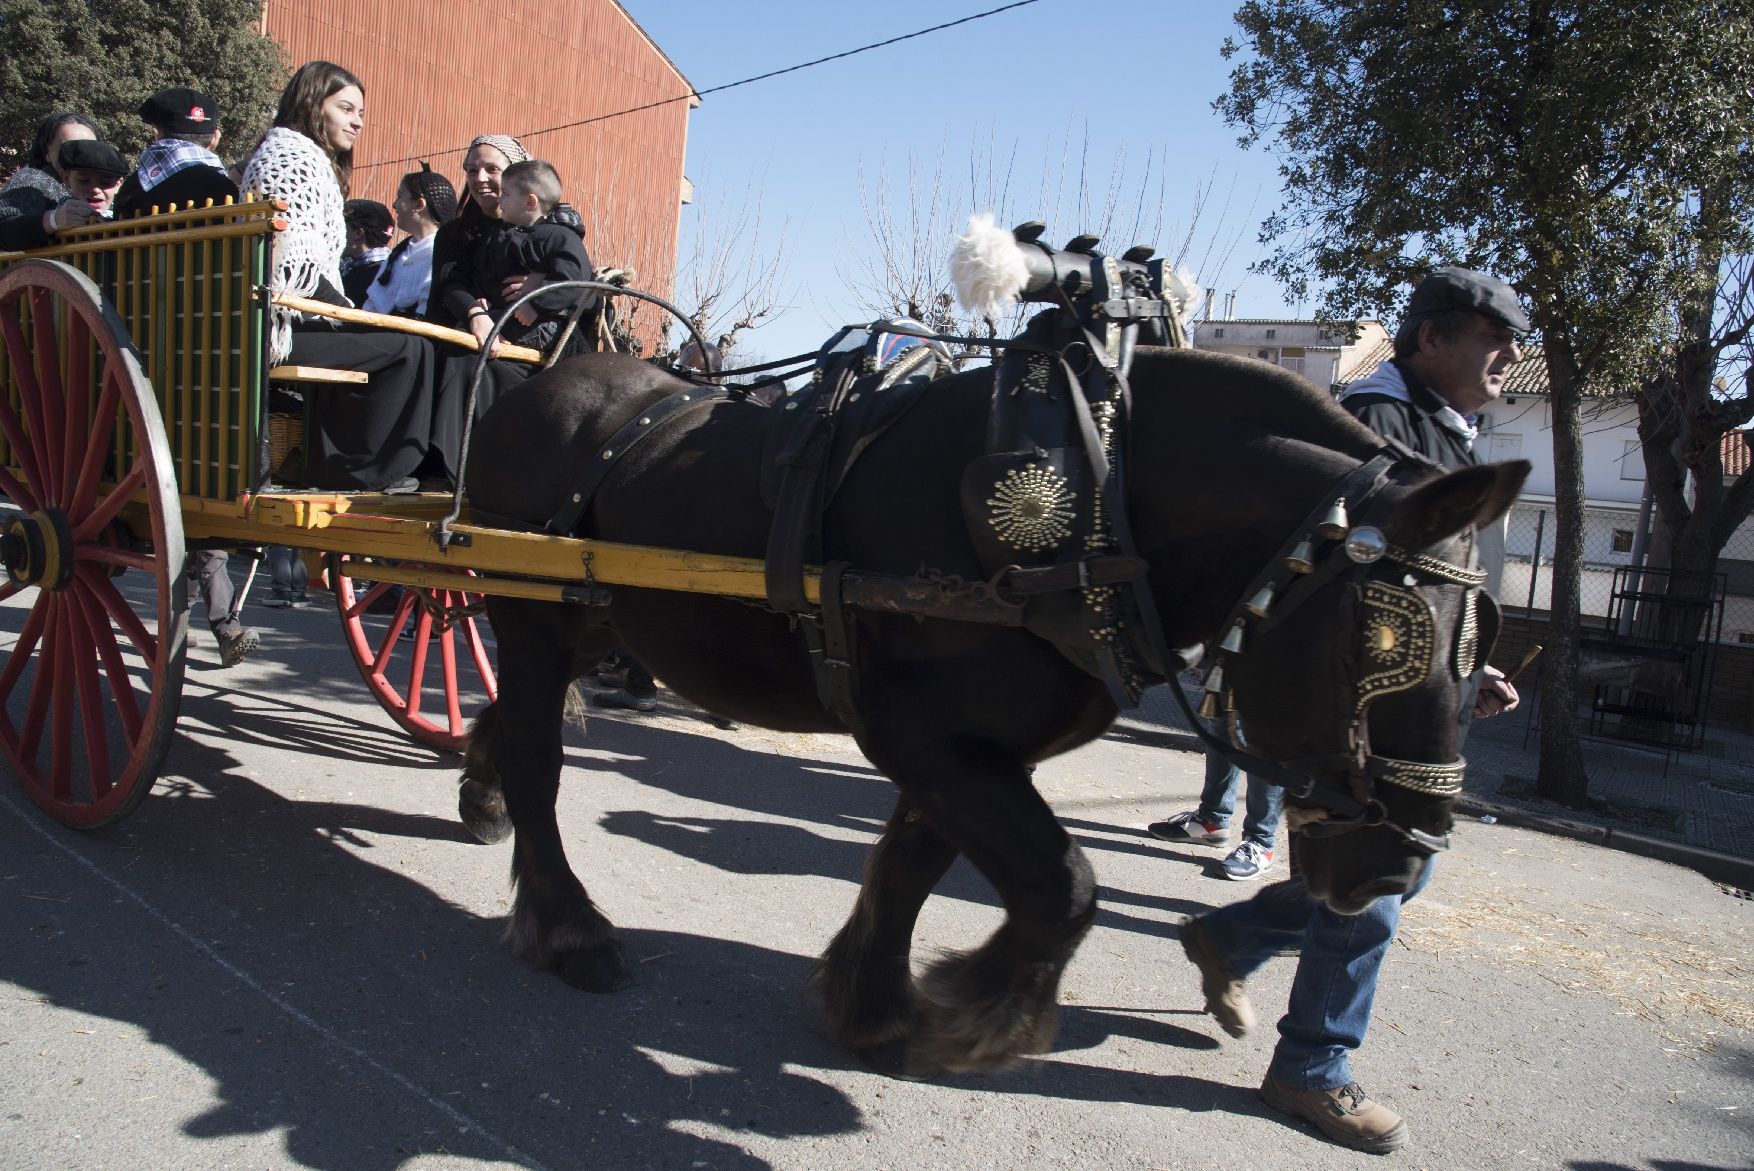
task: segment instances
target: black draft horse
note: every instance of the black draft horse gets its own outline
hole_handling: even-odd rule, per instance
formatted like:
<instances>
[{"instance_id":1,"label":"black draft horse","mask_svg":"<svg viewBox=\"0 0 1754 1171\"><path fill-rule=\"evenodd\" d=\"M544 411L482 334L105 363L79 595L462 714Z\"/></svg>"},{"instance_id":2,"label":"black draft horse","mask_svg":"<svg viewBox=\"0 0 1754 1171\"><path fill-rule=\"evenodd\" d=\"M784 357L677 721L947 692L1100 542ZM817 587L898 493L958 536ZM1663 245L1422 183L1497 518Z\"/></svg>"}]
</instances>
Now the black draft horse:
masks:
<instances>
[{"instance_id":1,"label":"black draft horse","mask_svg":"<svg viewBox=\"0 0 1754 1171\"><path fill-rule=\"evenodd\" d=\"M1118 715L1102 683L1025 630L862 611L855 626L862 751L900 790L894 812L871 853L853 913L823 954L816 977L830 1037L858 1053L888 1046L914 1071L988 1069L1048 1047L1056 1026L1059 977L1096 912L1092 867L1030 783L1032 765L1098 738ZM844 731L820 703L803 641L784 617L735 599L616 586L607 607L586 607L495 597L488 602L499 645L499 696L472 728L459 804L466 824L486 841L515 831L514 904L506 934L514 952L591 991L610 991L628 978L616 932L569 867L555 816L567 691L579 669L619 642L679 694L717 714L780 731ZM1261 363L1186 350L1140 349L1132 371L1130 515L1171 646L1213 642L1238 596L1334 483L1381 450L1381 442L1303 380ZM824 554L861 570L911 575L922 566L979 579L958 496L963 469L983 451L994 378L985 369L943 378L855 464L827 509ZM771 520L757 487L767 408L732 400L684 414L629 454L601 486L575 534L611 541L761 558ZM466 476L476 508L541 526L616 427L685 384L641 360L601 353L562 362L502 397L478 426ZM1343 609L1335 583L1250 647L1232 685L1251 751L1282 762L1334 752L1352 638L1336 629ZM1440 551L1506 511L1528 469L1520 462L1448 474L1406 464L1363 516L1403 549ZM1299 857L1313 895L1344 911L1409 887L1428 861L1404 836L1373 825L1338 836L1300 839ZM982 946L937 960L915 983L909 946L920 907L958 854L965 854L1002 897L1007 920ZM1407 761L1449 762L1456 757L1458 680L1438 669L1416 687L1382 699L1371 709L1372 750ZM1436 836L1448 832L1453 798L1397 789L1377 794L1395 822ZM1454 622L1439 621L1437 662L1447 662Z\"/></svg>"}]
</instances>

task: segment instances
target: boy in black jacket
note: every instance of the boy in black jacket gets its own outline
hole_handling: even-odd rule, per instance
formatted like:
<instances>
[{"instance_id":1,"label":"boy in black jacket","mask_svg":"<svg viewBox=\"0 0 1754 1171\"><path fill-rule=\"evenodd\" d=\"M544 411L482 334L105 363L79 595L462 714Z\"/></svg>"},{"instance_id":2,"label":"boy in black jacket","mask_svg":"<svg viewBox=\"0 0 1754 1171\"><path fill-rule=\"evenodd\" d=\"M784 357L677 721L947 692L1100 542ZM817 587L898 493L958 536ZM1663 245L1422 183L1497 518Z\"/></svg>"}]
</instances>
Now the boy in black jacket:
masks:
<instances>
[{"instance_id":1,"label":"boy in black jacket","mask_svg":"<svg viewBox=\"0 0 1754 1171\"><path fill-rule=\"evenodd\" d=\"M530 160L510 165L503 173L500 206L502 229L483 241L476 265L480 287L500 291L507 278L524 273L539 276L550 282L590 280L593 268L578 234L563 225L541 221L561 203L564 190L554 166L542 160ZM539 295L521 308L503 335L508 342L544 349L554 341L580 295L580 290L563 290ZM514 299L492 294L472 313L489 313L497 318ZM586 313L595 307L596 293L587 293ZM583 329L574 335L582 339Z\"/></svg>"}]
</instances>

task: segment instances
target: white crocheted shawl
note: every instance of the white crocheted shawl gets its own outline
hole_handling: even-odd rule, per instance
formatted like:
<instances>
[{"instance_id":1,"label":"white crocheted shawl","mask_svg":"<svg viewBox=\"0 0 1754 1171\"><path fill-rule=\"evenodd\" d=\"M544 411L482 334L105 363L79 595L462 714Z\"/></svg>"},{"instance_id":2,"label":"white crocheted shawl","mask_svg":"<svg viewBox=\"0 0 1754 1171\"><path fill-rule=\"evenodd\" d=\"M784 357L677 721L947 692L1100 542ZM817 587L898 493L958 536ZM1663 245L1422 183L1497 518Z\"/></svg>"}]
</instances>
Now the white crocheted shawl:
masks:
<instances>
[{"instance_id":1,"label":"white crocheted shawl","mask_svg":"<svg viewBox=\"0 0 1754 1171\"><path fill-rule=\"evenodd\" d=\"M286 229L276 235L271 286L274 292L308 296L317 291L319 279L327 279L337 291L343 287L338 265L346 243L343 197L329 157L318 144L300 132L282 127L271 128L243 170L241 189L287 202ZM275 309L271 351L273 362L282 361L290 349L293 312Z\"/></svg>"}]
</instances>

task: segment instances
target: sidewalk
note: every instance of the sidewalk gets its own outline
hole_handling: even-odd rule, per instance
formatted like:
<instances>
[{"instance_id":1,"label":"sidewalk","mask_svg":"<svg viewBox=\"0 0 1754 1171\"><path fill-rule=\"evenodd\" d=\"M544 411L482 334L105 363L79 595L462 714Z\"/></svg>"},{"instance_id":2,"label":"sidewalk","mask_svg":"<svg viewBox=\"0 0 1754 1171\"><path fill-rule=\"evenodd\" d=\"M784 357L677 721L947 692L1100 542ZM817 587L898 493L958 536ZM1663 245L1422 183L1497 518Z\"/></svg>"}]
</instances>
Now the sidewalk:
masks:
<instances>
[{"instance_id":1,"label":"sidewalk","mask_svg":"<svg viewBox=\"0 0 1754 1171\"><path fill-rule=\"evenodd\" d=\"M1473 723L1466 746L1467 770L1462 808L1475 816L1485 813L1697 867L1711 875L1711 857L1688 857L1693 850L1723 857L1717 877L1747 887L1746 876L1754 875L1754 736L1711 726L1701 752L1671 756L1665 776L1663 753L1611 740L1584 737L1583 746L1592 810L1576 811L1534 795L1539 766L1539 730L1530 728L1531 704L1508 716Z\"/></svg>"}]
</instances>

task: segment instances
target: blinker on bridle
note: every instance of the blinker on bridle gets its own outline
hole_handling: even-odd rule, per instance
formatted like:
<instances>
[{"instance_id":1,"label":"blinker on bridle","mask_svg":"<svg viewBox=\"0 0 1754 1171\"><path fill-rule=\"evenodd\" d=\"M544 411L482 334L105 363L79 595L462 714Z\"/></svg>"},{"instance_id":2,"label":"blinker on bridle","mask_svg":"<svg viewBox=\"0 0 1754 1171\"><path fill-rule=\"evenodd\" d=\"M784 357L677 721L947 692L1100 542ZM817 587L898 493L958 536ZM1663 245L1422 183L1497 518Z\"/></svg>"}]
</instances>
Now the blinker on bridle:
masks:
<instances>
[{"instance_id":1,"label":"blinker on bridle","mask_svg":"<svg viewBox=\"0 0 1754 1171\"><path fill-rule=\"evenodd\" d=\"M1431 604L1416 591L1422 580L1464 586L1462 628L1452 666L1460 679L1469 676L1485 656L1477 641L1476 607L1491 604L1482 588L1486 574L1429 555L1392 546L1379 528L1351 525L1346 502L1364 503L1381 488L1391 467L1404 460L1430 462L1392 441L1383 451L1342 479L1260 572L1225 621L1217 651L1220 657L1206 678L1199 716L1211 719L1230 717L1234 727L1234 707L1223 675L1227 659L1244 654L1248 637L1272 627L1334 580L1343 578L1356 584L1359 648L1347 752L1284 762L1267 761L1215 735L1196 717L1180 687L1171 686L1197 734L1221 758L1324 808L1327 818L1308 822L1301 830L1313 836L1333 836L1366 826L1382 826L1426 856L1449 848L1449 838L1392 822L1372 783L1377 781L1432 796L1452 797L1459 793L1467 762L1462 758L1446 764L1396 760L1369 752L1367 711L1376 699L1421 685L1435 667L1436 619ZM1320 782L1319 775L1343 771L1356 793L1346 793ZM1388 565L1404 570L1400 585L1375 577ZM1319 542L1339 542L1327 555L1318 557Z\"/></svg>"}]
</instances>

